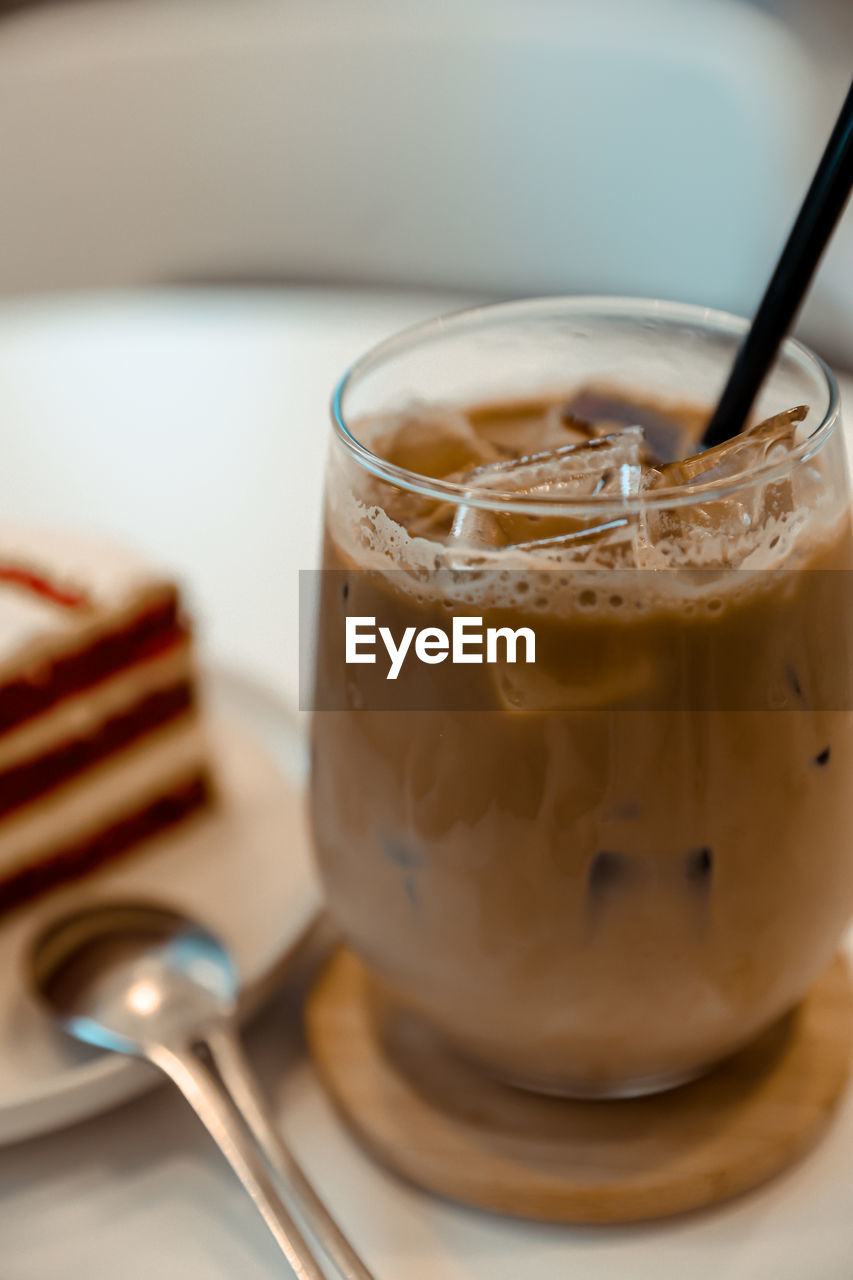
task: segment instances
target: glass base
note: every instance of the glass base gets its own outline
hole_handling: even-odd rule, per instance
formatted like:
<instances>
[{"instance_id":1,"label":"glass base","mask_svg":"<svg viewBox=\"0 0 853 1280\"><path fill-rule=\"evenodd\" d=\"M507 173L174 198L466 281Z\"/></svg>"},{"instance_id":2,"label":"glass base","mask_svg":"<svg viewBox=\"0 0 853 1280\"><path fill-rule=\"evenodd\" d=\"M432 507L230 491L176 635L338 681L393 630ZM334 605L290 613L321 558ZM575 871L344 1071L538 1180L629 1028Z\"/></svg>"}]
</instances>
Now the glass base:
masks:
<instances>
[{"instance_id":1,"label":"glass base","mask_svg":"<svg viewBox=\"0 0 853 1280\"><path fill-rule=\"evenodd\" d=\"M513 1089L541 1096L581 1101L604 1101L637 1098L671 1091L706 1076L745 1046L737 1046L729 1053L718 1056L710 1060L671 1071L632 1077L575 1078L543 1074L527 1074L507 1069L479 1054L469 1046L387 989L384 994L389 1005L404 1015L407 1022L417 1023L426 1037L436 1039L483 1076Z\"/></svg>"},{"instance_id":2,"label":"glass base","mask_svg":"<svg viewBox=\"0 0 853 1280\"><path fill-rule=\"evenodd\" d=\"M716 1063L677 1072L654 1075L631 1080L571 1081L557 1083L539 1078L524 1077L499 1073L479 1062L476 1067L509 1086L526 1092L578 1101L601 1101L627 1099L645 1096L672 1090L696 1080L713 1069Z\"/></svg>"}]
</instances>

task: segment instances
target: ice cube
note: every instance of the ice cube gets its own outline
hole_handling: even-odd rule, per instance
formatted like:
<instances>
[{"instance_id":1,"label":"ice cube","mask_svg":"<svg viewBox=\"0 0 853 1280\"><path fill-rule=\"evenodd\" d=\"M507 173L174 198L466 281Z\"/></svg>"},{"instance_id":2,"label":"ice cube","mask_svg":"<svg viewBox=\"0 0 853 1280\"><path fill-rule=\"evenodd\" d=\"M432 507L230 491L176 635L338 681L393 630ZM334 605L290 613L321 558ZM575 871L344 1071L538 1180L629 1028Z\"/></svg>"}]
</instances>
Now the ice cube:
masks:
<instances>
[{"instance_id":1,"label":"ice cube","mask_svg":"<svg viewBox=\"0 0 853 1280\"><path fill-rule=\"evenodd\" d=\"M641 461L642 431L635 426L610 436L473 469L464 479L471 492L496 491L516 497L576 500L604 495L617 500L639 492L642 474ZM462 504L457 509L451 529L451 541L474 546L505 546L535 543L585 532L600 525L593 518L483 510Z\"/></svg>"},{"instance_id":2,"label":"ice cube","mask_svg":"<svg viewBox=\"0 0 853 1280\"><path fill-rule=\"evenodd\" d=\"M403 522L410 536L425 538L434 541L442 541L449 536L456 508L451 503L422 499L417 510Z\"/></svg>"},{"instance_id":3,"label":"ice cube","mask_svg":"<svg viewBox=\"0 0 853 1280\"><path fill-rule=\"evenodd\" d=\"M400 412L361 419L357 424L359 436L375 453L398 466L430 479L465 473L497 459L499 455L489 442L480 440L464 413L448 407L414 403ZM366 506L378 506L412 535L441 540L448 534L455 508L365 473L359 495Z\"/></svg>"},{"instance_id":4,"label":"ice cube","mask_svg":"<svg viewBox=\"0 0 853 1280\"><path fill-rule=\"evenodd\" d=\"M514 544L514 549L521 551L543 566L559 566L571 561L572 568L622 569L635 567L637 562L635 543L638 527L637 518L624 516L598 523L589 521L582 527L561 535Z\"/></svg>"},{"instance_id":5,"label":"ice cube","mask_svg":"<svg viewBox=\"0 0 853 1280\"><path fill-rule=\"evenodd\" d=\"M370 434L369 443L374 452L398 466L427 478L442 478L493 462L501 456L495 446L479 436L465 414L449 407L414 406L408 410L376 422Z\"/></svg>"},{"instance_id":6,"label":"ice cube","mask_svg":"<svg viewBox=\"0 0 853 1280\"><path fill-rule=\"evenodd\" d=\"M807 406L799 406L748 427L730 440L683 460L670 463L660 469L661 485L679 485L696 482L700 483L723 478L733 478L766 462L774 460L774 449L780 458L795 442L797 424L807 416Z\"/></svg>"},{"instance_id":7,"label":"ice cube","mask_svg":"<svg viewBox=\"0 0 853 1280\"><path fill-rule=\"evenodd\" d=\"M509 545L509 541L498 518L498 513L480 508L459 506L455 510L449 534L449 542L475 548L495 548Z\"/></svg>"},{"instance_id":8,"label":"ice cube","mask_svg":"<svg viewBox=\"0 0 853 1280\"><path fill-rule=\"evenodd\" d=\"M589 497L605 492L617 494L635 491L638 485L641 462L642 432L637 426L612 435L475 468L466 475L465 481L471 488L501 491L514 496L538 498L552 496L569 499Z\"/></svg>"},{"instance_id":9,"label":"ice cube","mask_svg":"<svg viewBox=\"0 0 853 1280\"><path fill-rule=\"evenodd\" d=\"M790 480L785 477L771 482L760 480L742 487L729 496L713 496L685 507L649 512L646 527L649 544L678 563L700 563L710 567L727 567L741 562L758 544L758 537L772 521L782 520L793 508ZM782 460L795 442L797 425L807 416L807 407L800 406L748 427L731 440L684 460L661 467L653 482L655 488L705 483L710 481L732 479L767 463Z\"/></svg>"},{"instance_id":10,"label":"ice cube","mask_svg":"<svg viewBox=\"0 0 853 1280\"><path fill-rule=\"evenodd\" d=\"M589 424L574 420L566 414L561 404L554 404L544 410L541 401L533 401L487 406L471 411L471 421L479 437L493 445L501 457L510 459L552 450L584 441L597 434Z\"/></svg>"},{"instance_id":11,"label":"ice cube","mask_svg":"<svg viewBox=\"0 0 853 1280\"><path fill-rule=\"evenodd\" d=\"M631 656L602 649L597 664L579 669L565 662L565 653L546 649L537 653L537 664L508 663L500 659L491 666L489 672L496 692L504 709L512 713L576 712L643 705L652 698L656 673L653 655L643 649ZM592 581L600 587L602 579L597 576Z\"/></svg>"}]
</instances>

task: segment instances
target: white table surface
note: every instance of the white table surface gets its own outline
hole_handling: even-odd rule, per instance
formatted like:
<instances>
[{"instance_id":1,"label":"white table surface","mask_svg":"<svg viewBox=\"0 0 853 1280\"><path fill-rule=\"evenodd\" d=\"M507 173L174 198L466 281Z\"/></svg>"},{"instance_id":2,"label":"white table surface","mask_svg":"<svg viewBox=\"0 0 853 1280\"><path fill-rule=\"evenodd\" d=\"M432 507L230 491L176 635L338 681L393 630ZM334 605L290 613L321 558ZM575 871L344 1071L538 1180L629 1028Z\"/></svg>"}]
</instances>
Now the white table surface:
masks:
<instances>
[{"instance_id":1,"label":"white table surface","mask_svg":"<svg viewBox=\"0 0 853 1280\"><path fill-rule=\"evenodd\" d=\"M410 321L455 304L446 298L293 291L255 294L156 295L86 301L87 325L79 324L81 302L23 304L0 310L0 512L121 531L151 547L185 574L206 625L208 651L258 674L286 696L296 691L295 571L315 563L328 389L333 377L368 344ZM577 1230L512 1223L431 1200L380 1171L348 1140L305 1059L298 1033L298 993L285 991L251 1030L251 1050L296 1152L380 1280L747 1280L849 1280L853 1263L853 1096L848 1097L824 1142L799 1166L766 1187L717 1210L661 1225L607 1230ZM263 1280L286 1273L253 1208L186 1107L166 1088L101 1118L0 1152L0 1280Z\"/></svg>"}]
</instances>

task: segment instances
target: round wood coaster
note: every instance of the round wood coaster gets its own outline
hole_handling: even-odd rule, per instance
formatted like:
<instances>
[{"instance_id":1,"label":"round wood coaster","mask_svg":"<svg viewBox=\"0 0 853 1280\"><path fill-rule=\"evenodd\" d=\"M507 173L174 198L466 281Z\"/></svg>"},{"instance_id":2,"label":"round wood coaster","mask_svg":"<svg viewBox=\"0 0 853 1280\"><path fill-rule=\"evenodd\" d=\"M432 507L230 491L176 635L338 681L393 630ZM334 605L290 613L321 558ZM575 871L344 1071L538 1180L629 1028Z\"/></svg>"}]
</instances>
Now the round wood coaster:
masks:
<instances>
[{"instance_id":1,"label":"round wood coaster","mask_svg":"<svg viewBox=\"0 0 853 1280\"><path fill-rule=\"evenodd\" d=\"M755 1186L791 1164L814 1141L844 1089L848 1075L853 1037L853 995L848 964L839 956L797 1010L746 1049L698 1081L666 1093L629 1100L584 1102L533 1095L495 1082L455 1054L419 1019L381 999L362 964L346 949L337 950L316 981L306 1007L306 1032L313 1059L324 1085L357 1137L386 1165L424 1189L468 1204L520 1217L574 1223L614 1223L656 1218L706 1206Z\"/></svg>"}]
</instances>

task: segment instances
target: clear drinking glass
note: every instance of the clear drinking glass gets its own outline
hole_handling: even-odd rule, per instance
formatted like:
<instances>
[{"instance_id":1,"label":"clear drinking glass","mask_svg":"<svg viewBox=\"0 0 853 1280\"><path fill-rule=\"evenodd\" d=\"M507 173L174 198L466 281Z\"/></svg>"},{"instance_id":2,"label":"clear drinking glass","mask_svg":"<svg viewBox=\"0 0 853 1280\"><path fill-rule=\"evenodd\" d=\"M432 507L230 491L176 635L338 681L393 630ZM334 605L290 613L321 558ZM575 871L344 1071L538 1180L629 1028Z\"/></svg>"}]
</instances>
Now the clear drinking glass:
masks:
<instances>
[{"instance_id":1,"label":"clear drinking glass","mask_svg":"<svg viewBox=\"0 0 853 1280\"><path fill-rule=\"evenodd\" d=\"M327 484L314 700L312 806L318 858L331 912L377 981L485 1069L523 1087L578 1096L620 1096L666 1088L700 1073L756 1036L795 1005L830 960L853 907L851 625L846 586L853 557L846 462L835 383L825 366L799 343L788 341L756 407L756 422L807 405L789 424L695 465L643 467L617 451L593 486L551 452L566 421L541 410L533 436L548 457L509 467L480 449L463 409L511 401L516 420L592 385L662 407L714 404L745 328L743 320L705 309L635 300L574 298L486 307L419 326L377 348L349 370L336 391ZM473 616L536 634L536 663L463 664L407 658L394 681L380 665L344 661L345 618L358 615L401 634L407 626L452 629L452 618Z\"/></svg>"}]
</instances>

